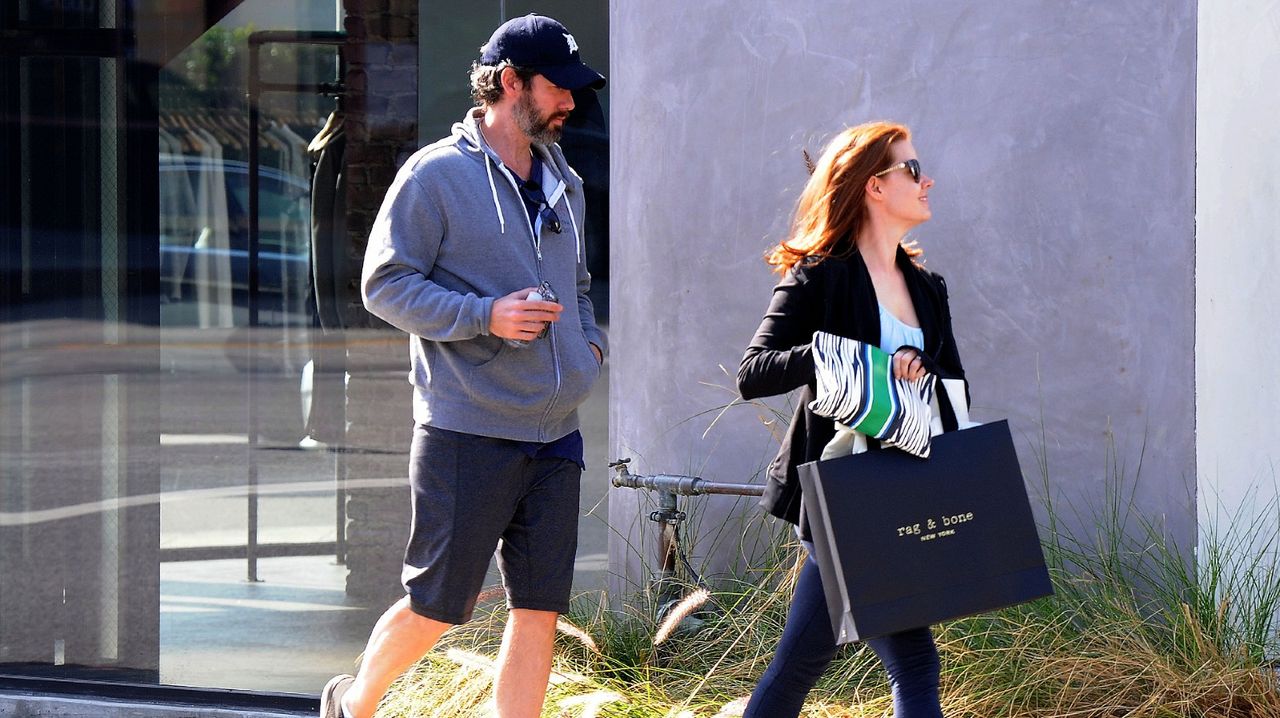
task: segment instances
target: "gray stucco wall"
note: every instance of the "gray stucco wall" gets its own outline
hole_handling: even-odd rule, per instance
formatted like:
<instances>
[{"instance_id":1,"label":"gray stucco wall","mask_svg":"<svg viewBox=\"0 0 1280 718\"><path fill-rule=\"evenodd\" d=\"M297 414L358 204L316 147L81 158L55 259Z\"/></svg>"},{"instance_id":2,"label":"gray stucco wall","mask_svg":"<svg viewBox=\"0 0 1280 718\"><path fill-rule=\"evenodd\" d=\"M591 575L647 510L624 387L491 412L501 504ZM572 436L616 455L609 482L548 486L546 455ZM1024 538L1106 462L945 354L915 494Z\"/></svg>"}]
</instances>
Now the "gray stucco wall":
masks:
<instances>
[{"instance_id":1,"label":"gray stucco wall","mask_svg":"<svg viewBox=\"0 0 1280 718\"><path fill-rule=\"evenodd\" d=\"M773 280L760 257L783 234L805 176L800 148L816 152L841 127L883 117L911 125L922 162L938 184L930 194L935 218L916 231L931 268L949 277L956 332L973 387L977 418L1011 417L1029 482L1039 483L1040 412L1053 488L1080 506L1100 496L1106 475L1108 429L1115 434L1118 461L1132 473L1146 444L1136 499L1146 518L1163 522L1182 541L1194 535L1194 278L1196 5L1189 0L1118 0L1107 2L956 3L946 0L851 4L816 0L753 2L655 0L611 5L613 368L611 423L614 454L634 456L636 472L696 473L720 481L756 480L776 446L755 407L732 407L712 426L707 411L732 399L732 375L768 301ZM610 545L613 569L634 575L642 516L637 493L614 490L609 517L621 533ZM730 502L706 499L701 534L707 536Z\"/></svg>"}]
</instances>

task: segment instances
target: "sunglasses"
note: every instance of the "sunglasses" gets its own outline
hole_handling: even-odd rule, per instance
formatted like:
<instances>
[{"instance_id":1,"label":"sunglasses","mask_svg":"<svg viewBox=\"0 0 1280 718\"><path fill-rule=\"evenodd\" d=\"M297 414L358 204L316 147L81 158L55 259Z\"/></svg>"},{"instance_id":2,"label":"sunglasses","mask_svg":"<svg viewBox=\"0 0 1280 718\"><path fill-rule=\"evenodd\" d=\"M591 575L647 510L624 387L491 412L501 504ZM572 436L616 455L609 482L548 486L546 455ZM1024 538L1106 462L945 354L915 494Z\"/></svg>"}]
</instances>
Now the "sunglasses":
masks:
<instances>
[{"instance_id":1,"label":"sunglasses","mask_svg":"<svg viewBox=\"0 0 1280 718\"><path fill-rule=\"evenodd\" d=\"M911 175L914 182L918 183L921 181L922 171L918 160L916 158L897 163L872 175L878 177L884 175L892 171L903 168L907 169Z\"/></svg>"},{"instance_id":2,"label":"sunglasses","mask_svg":"<svg viewBox=\"0 0 1280 718\"><path fill-rule=\"evenodd\" d=\"M562 233L562 225L558 216L548 202L538 181L531 179L520 184L521 191L529 202L540 206L538 213L543 225L556 234Z\"/></svg>"}]
</instances>

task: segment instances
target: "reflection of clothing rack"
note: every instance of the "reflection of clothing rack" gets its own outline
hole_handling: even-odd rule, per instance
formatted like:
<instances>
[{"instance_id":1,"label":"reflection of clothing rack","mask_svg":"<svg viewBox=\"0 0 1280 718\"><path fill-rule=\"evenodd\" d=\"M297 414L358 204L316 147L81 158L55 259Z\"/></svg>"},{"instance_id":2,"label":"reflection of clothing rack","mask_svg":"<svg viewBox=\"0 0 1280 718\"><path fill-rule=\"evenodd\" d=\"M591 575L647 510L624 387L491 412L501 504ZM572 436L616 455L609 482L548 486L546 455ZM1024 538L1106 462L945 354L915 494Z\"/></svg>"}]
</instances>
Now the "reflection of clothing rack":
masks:
<instances>
[{"instance_id":1,"label":"reflection of clothing rack","mask_svg":"<svg viewBox=\"0 0 1280 718\"><path fill-rule=\"evenodd\" d=\"M191 133L209 133L218 141L226 158L244 161L248 159L250 130L248 117L242 111L226 108L209 108L198 111L164 110L159 117L159 128L180 142L179 154L200 155ZM287 173L306 175L295 171L286 160L292 158L294 149L300 147L304 150L308 142L305 137L313 132L323 118L323 114L300 113L296 111L273 110L268 117L269 129L260 135L260 142L265 146L259 157L266 165L276 167Z\"/></svg>"},{"instance_id":2,"label":"reflection of clothing rack","mask_svg":"<svg viewBox=\"0 0 1280 718\"><path fill-rule=\"evenodd\" d=\"M255 330L258 325L260 278L258 262L259 257L260 143L260 100L267 93L316 93L336 97L338 110L343 109L344 80L346 69L345 58L342 49L346 42L346 33L337 31L294 32L290 31L259 31L249 35L248 82L248 215L248 318L249 330L246 345L248 377L248 531L246 551L248 581L257 581L258 535L258 506L257 493L258 479L257 442L258 434ZM261 77L261 48L269 44L333 46L337 48L337 78L332 82L314 82L284 83L264 81ZM339 561L345 561L345 494L342 477L342 459L339 453L337 497L337 533L335 550Z\"/></svg>"},{"instance_id":3,"label":"reflection of clothing rack","mask_svg":"<svg viewBox=\"0 0 1280 718\"><path fill-rule=\"evenodd\" d=\"M243 190L248 177L244 162L248 153L248 121L243 111L214 108L200 112L167 110L159 115L160 189L160 215L162 254L161 280L163 297L172 303L195 299L199 327L234 327L233 295L236 277L231 258L234 251L244 251L248 221ZM311 172L304 135L310 135L320 124L320 116L305 117L303 113L273 111L262 136L265 174L276 177L276 191L286 193L281 199L292 199L290 188L309 184ZM305 251L310 244L310 221L303 196L296 197L303 204L282 213L279 200L266 221L282 252ZM278 265L273 267L281 317L295 316L306 312L303 299L308 281L287 256L277 256ZM296 183L282 180L287 177L296 177Z\"/></svg>"}]
</instances>

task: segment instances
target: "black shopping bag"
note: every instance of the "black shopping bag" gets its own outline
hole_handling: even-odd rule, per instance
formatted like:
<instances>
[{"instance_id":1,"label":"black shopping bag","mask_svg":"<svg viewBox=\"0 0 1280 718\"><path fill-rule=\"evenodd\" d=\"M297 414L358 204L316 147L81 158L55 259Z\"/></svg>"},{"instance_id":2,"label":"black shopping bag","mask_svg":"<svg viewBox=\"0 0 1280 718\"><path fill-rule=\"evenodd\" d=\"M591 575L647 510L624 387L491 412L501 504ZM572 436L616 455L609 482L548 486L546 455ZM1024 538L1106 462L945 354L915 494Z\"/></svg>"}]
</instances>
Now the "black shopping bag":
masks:
<instances>
[{"instance_id":1,"label":"black shopping bag","mask_svg":"<svg viewBox=\"0 0 1280 718\"><path fill-rule=\"evenodd\" d=\"M1025 602L1053 593L1007 420L934 436L930 459L920 459L893 448L803 464L798 467L818 563L837 644L853 642Z\"/></svg>"}]
</instances>

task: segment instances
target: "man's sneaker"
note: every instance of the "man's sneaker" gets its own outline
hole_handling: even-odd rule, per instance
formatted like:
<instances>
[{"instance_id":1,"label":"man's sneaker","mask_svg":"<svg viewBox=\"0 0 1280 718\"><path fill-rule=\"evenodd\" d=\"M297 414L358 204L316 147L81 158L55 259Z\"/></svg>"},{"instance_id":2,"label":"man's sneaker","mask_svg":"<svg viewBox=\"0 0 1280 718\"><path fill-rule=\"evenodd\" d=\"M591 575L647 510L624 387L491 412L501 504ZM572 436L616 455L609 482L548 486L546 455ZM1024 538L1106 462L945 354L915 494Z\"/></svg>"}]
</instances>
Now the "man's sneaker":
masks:
<instances>
[{"instance_id":1,"label":"man's sneaker","mask_svg":"<svg viewBox=\"0 0 1280 718\"><path fill-rule=\"evenodd\" d=\"M320 718L344 718L342 707L342 698L355 680L353 676L346 674L342 674L334 677L328 681L321 694Z\"/></svg>"}]
</instances>

